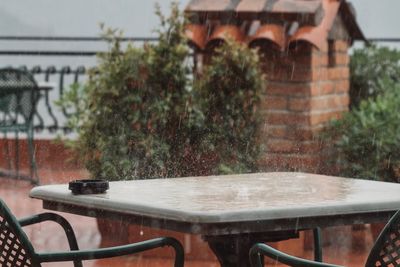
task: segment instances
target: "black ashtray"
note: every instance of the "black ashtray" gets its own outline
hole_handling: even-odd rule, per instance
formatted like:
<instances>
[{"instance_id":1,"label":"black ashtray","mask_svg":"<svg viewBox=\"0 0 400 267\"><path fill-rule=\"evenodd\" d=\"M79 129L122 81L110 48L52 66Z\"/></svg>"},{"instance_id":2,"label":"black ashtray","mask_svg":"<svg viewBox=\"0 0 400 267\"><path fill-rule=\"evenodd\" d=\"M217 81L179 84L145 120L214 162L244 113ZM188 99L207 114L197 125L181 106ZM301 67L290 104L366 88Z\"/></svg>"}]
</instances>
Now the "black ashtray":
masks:
<instances>
[{"instance_id":1,"label":"black ashtray","mask_svg":"<svg viewBox=\"0 0 400 267\"><path fill-rule=\"evenodd\" d=\"M109 189L109 182L105 180L97 179L85 179L83 180L77 180L69 182L69 190L71 190L73 194L99 194L103 193L107 190Z\"/></svg>"}]
</instances>

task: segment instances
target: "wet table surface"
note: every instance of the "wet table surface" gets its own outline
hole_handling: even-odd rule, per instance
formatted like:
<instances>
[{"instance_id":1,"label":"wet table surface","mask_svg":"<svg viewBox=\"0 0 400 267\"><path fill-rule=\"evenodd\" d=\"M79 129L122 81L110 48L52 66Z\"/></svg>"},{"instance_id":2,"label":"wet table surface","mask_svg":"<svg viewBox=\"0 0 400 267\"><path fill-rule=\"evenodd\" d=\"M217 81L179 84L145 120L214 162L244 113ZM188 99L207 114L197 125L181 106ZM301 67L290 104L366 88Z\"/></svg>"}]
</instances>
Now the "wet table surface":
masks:
<instances>
[{"instance_id":1,"label":"wet table surface","mask_svg":"<svg viewBox=\"0 0 400 267\"><path fill-rule=\"evenodd\" d=\"M49 185L36 187L30 192L31 197L41 199L46 203L56 203L60 210L63 206L80 207L94 212L88 216L98 216L95 211L104 211L119 214L159 219L198 225L267 221L321 217L329 217L337 215L355 215L370 214L378 212L392 212L400 208L400 184L396 184L354 179L350 179L302 173L259 173L254 174L163 179L110 182L110 188L105 194L89 195L72 195L67 185Z\"/></svg>"},{"instance_id":2,"label":"wet table surface","mask_svg":"<svg viewBox=\"0 0 400 267\"><path fill-rule=\"evenodd\" d=\"M298 231L321 227L357 224L385 221L400 207L400 184L395 184L301 173L258 173L254 174L163 179L110 182L110 188L105 194L89 195L73 195L68 189L68 185L51 185L35 187L31 191L30 196L42 200L44 208L88 216L117 219L161 229L167 229L186 233L201 234L215 254L223 267L250 267L248 256L249 250L256 242L277 241L298 237Z\"/></svg>"}]
</instances>

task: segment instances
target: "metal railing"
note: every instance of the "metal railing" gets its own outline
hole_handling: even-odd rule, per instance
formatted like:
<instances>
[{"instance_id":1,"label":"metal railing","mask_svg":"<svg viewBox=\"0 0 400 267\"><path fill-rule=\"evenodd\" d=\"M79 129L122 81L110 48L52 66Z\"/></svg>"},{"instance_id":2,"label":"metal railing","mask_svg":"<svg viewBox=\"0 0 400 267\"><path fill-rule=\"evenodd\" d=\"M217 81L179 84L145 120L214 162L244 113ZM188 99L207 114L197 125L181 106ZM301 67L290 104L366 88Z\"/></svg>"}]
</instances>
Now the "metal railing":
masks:
<instances>
[{"instance_id":1,"label":"metal railing","mask_svg":"<svg viewBox=\"0 0 400 267\"><path fill-rule=\"evenodd\" d=\"M69 133L70 129L63 123L70 115L66 109L55 107L54 102L62 97L65 91L74 83L84 82L87 77L87 72L90 66L81 65L75 66L65 65L61 62L58 64L53 64L48 66L36 65L29 67L26 65L20 65L16 66L7 64L0 67L12 67L24 69L30 71L38 81L50 82L56 85L54 90L44 92L42 98L38 104L38 108L35 117L35 131L40 132L46 130L51 134L61 130L64 133ZM1 57L26 57L27 61L32 60L27 58L38 57L56 57L61 59L62 57L75 58L86 58L95 57L98 53L105 52L105 50L91 50L89 51L57 49L51 50L33 49L29 48L25 49L10 49L0 49L0 62L2 62ZM59 42L88 43L106 43L107 39L99 37L49 37L27 36L0 36L0 44L7 42L36 42L55 43ZM157 42L158 38L144 37L128 37L124 38L120 38L120 42L132 42L136 43Z\"/></svg>"},{"instance_id":2,"label":"metal railing","mask_svg":"<svg viewBox=\"0 0 400 267\"><path fill-rule=\"evenodd\" d=\"M25 66L19 66L19 68L27 70L37 77L41 75L43 76L41 81L48 83L52 81L56 81L54 91L44 91L43 98L38 101L44 101L45 108L48 118L43 120L43 110L37 109L35 116L35 122L34 129L39 132L47 129L50 133L54 133L59 130L63 130L64 133L69 133L70 129L64 125L60 125L60 111L65 118L67 118L71 115L63 108L60 108L59 113L55 108L54 102L62 97L66 89L73 83L79 83L86 74L88 69L84 66L79 66L74 69L69 66L56 67L55 65L44 68L39 66L35 66L29 69ZM58 97L50 99L50 94L54 94Z\"/></svg>"},{"instance_id":3,"label":"metal railing","mask_svg":"<svg viewBox=\"0 0 400 267\"><path fill-rule=\"evenodd\" d=\"M99 37L82 37L62 36L58 37L42 36L44 37L36 36L0 36L0 42L5 41L22 41L26 42L30 41L37 42L103 42L107 42L107 38ZM9 49L5 50L0 50L0 55L4 55L11 56L9 55L28 56L91 56L95 56L97 53L105 51L81 51L59 50L52 51L46 50L20 50ZM155 42L159 40L157 38L147 37L122 37L118 39L122 42L137 42L141 43L148 42Z\"/></svg>"},{"instance_id":4,"label":"metal railing","mask_svg":"<svg viewBox=\"0 0 400 267\"><path fill-rule=\"evenodd\" d=\"M381 43L383 42L384 43L400 43L400 38L368 38L369 43L370 42Z\"/></svg>"},{"instance_id":5,"label":"metal railing","mask_svg":"<svg viewBox=\"0 0 400 267\"><path fill-rule=\"evenodd\" d=\"M45 66L41 65L35 65L28 68L26 65L12 66L26 69L32 73L38 81L52 82L56 84L54 90L45 92L35 117L35 129L38 131L48 130L49 134L59 131L69 134L70 130L65 124L65 119L70 116L67 110L56 108L54 102L62 97L64 93L71 84L82 82L87 78L87 71L91 66L83 65L72 66L61 63L63 58L94 58L97 54L106 50L89 50L43 49L9 49L7 45L7 50L0 47L0 68L8 65L2 65L1 57L16 57L20 60L22 56L28 61L34 58L46 59L52 57L60 59L60 63ZM63 36L57 37L41 36L0 36L0 45L5 43L4 42L32 43L44 42L45 44L62 43L81 43L86 45L88 43L106 43L108 39L100 37L79 37ZM143 43L147 42L157 42L158 38L146 37L126 37L119 40L123 42ZM381 43L400 43L400 38L371 38L367 41Z\"/></svg>"}]
</instances>

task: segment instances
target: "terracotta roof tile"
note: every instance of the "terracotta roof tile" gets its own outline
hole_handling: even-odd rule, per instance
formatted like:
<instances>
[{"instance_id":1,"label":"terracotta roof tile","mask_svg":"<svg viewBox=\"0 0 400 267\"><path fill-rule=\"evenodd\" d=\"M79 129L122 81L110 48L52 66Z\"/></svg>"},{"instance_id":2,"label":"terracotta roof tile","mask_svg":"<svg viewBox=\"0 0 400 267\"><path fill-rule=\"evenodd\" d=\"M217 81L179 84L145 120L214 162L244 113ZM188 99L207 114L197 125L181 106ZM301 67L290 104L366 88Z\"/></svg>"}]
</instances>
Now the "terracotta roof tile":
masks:
<instances>
[{"instance_id":1,"label":"terracotta roof tile","mask_svg":"<svg viewBox=\"0 0 400 267\"><path fill-rule=\"evenodd\" d=\"M232 39L247 41L251 44L258 40L267 40L276 44L281 50L294 43L301 41L309 42L322 51L327 49L327 39L332 38L329 34L339 16L350 35L350 39L364 39L363 34L359 28L350 4L343 0L218 0L192 0L186 10L194 24L188 26L187 36L193 44L202 49L215 40L225 40L229 35ZM215 12L213 16L209 16L209 12ZM207 24L214 27L203 27ZM209 33L208 29L213 29Z\"/></svg>"},{"instance_id":2,"label":"terracotta roof tile","mask_svg":"<svg viewBox=\"0 0 400 267\"><path fill-rule=\"evenodd\" d=\"M228 38L241 42L245 40L245 35L241 29L237 26L233 25L218 25L214 30L212 34L209 38L206 45L207 47L216 41L223 41L227 39Z\"/></svg>"},{"instance_id":3,"label":"terracotta roof tile","mask_svg":"<svg viewBox=\"0 0 400 267\"><path fill-rule=\"evenodd\" d=\"M268 0L243 0L237 5L236 10L238 12L258 12L263 11L267 4Z\"/></svg>"},{"instance_id":4,"label":"terracotta roof tile","mask_svg":"<svg viewBox=\"0 0 400 267\"><path fill-rule=\"evenodd\" d=\"M324 16L321 22L318 26L314 27L306 26L299 28L295 34L289 38L288 45L300 41L305 41L309 42L314 45L321 50L327 50L327 43L326 41L328 37L329 32L334 22L336 16L337 16L340 5L339 1L331 0L324 0L323 3Z\"/></svg>"},{"instance_id":5,"label":"terracotta roof tile","mask_svg":"<svg viewBox=\"0 0 400 267\"><path fill-rule=\"evenodd\" d=\"M208 38L208 28L206 25L194 24L190 24L186 26L186 31L185 33L190 43L200 49L204 49L205 48L205 44Z\"/></svg>"},{"instance_id":6,"label":"terracotta roof tile","mask_svg":"<svg viewBox=\"0 0 400 267\"><path fill-rule=\"evenodd\" d=\"M341 14L345 24L349 29L353 35L354 38L360 40L364 40L366 39L358 24L356 20L356 13L355 9L351 3L347 2L343 2L340 7Z\"/></svg>"},{"instance_id":7,"label":"terracotta roof tile","mask_svg":"<svg viewBox=\"0 0 400 267\"><path fill-rule=\"evenodd\" d=\"M285 49L286 45L285 30L283 26L282 25L272 24L269 24L265 25L261 25L255 35L250 38L249 43L251 45L257 41L260 40L265 40L270 41L277 45L281 50Z\"/></svg>"},{"instance_id":8,"label":"terracotta roof tile","mask_svg":"<svg viewBox=\"0 0 400 267\"><path fill-rule=\"evenodd\" d=\"M277 13L291 13L300 14L309 13L313 13L317 12L318 9L321 8L322 0L280 0L276 1L267 1L268 3L265 8L265 11Z\"/></svg>"},{"instance_id":9,"label":"terracotta roof tile","mask_svg":"<svg viewBox=\"0 0 400 267\"><path fill-rule=\"evenodd\" d=\"M192 0L188 5L186 8L186 11L195 12L213 12L230 11L234 11L235 8L240 1L241 0Z\"/></svg>"}]
</instances>

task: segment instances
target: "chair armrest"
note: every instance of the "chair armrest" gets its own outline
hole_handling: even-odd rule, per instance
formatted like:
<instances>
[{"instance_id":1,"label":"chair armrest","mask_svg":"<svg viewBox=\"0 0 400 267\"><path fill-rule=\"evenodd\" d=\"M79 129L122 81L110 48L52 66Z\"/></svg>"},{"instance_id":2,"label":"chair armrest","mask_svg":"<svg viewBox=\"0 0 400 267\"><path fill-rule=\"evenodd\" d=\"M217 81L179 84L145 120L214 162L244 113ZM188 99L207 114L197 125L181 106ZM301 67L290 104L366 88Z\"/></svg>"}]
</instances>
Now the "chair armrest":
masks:
<instances>
[{"instance_id":1,"label":"chair armrest","mask_svg":"<svg viewBox=\"0 0 400 267\"><path fill-rule=\"evenodd\" d=\"M258 243L251 248L250 253L250 259L252 266L259 267L263 267L262 263L261 256L266 256L281 263L291 266L296 267L340 267L342 266L313 261L304 259L289 255L273 248L265 244Z\"/></svg>"},{"instance_id":2,"label":"chair armrest","mask_svg":"<svg viewBox=\"0 0 400 267\"><path fill-rule=\"evenodd\" d=\"M79 250L79 249L75 234L72 227L68 221L63 217L57 214L53 213L43 213L24 218L18 220L19 223L22 227L30 225L47 221L52 221L58 223L63 229L64 230L67 237L68 243L71 250L71 251L75 251ZM82 267L82 262L79 260L74 260L74 266L77 267Z\"/></svg>"},{"instance_id":3,"label":"chair armrest","mask_svg":"<svg viewBox=\"0 0 400 267\"><path fill-rule=\"evenodd\" d=\"M130 254L137 253L156 248L167 246L171 246L175 251L175 267L183 267L184 259L184 253L182 245L176 239L168 237L161 238L157 238L145 241L132 244L113 247L107 248L102 248L90 250L70 251L66 252L48 253L37 253L40 262L52 262L71 261L76 259L83 260L101 259L106 258L121 256Z\"/></svg>"},{"instance_id":4,"label":"chair armrest","mask_svg":"<svg viewBox=\"0 0 400 267\"><path fill-rule=\"evenodd\" d=\"M47 221L52 221L57 223L62 227L66 234L71 250L79 250L79 248L76 239L75 234L72 227L66 219L59 215L54 213L41 213L43 214L39 214L29 217L23 218L18 220L19 223L22 227L30 225Z\"/></svg>"}]
</instances>

